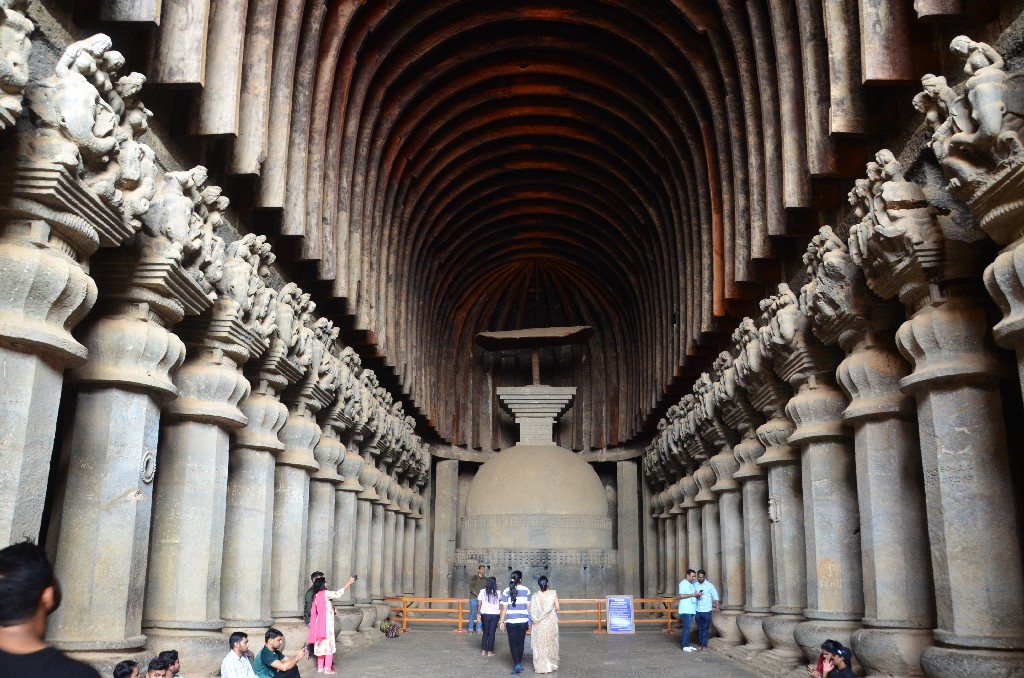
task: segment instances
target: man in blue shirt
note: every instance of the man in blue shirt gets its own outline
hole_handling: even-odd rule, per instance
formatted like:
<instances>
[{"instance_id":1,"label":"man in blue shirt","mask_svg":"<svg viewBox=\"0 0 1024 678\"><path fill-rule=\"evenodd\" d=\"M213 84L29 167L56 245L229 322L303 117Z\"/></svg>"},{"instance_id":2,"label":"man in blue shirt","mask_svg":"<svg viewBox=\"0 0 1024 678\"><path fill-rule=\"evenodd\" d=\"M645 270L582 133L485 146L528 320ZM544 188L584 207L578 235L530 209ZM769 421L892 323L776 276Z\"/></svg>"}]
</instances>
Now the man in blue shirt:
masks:
<instances>
[{"instance_id":1,"label":"man in blue shirt","mask_svg":"<svg viewBox=\"0 0 1024 678\"><path fill-rule=\"evenodd\" d=\"M712 619L712 608L716 612L721 612L719 603L720 598L716 588L706 577L705 571L701 568L696 574L697 581L695 585L698 595L696 605L696 621L701 650L707 650Z\"/></svg>"},{"instance_id":2,"label":"man in blue shirt","mask_svg":"<svg viewBox=\"0 0 1024 678\"><path fill-rule=\"evenodd\" d=\"M678 589L678 612L683 625L681 639L682 651L691 652L695 650L690 644L690 634L696 610L697 599L699 595L695 586L696 572L692 569L688 569L684 579L679 582Z\"/></svg>"}]
</instances>

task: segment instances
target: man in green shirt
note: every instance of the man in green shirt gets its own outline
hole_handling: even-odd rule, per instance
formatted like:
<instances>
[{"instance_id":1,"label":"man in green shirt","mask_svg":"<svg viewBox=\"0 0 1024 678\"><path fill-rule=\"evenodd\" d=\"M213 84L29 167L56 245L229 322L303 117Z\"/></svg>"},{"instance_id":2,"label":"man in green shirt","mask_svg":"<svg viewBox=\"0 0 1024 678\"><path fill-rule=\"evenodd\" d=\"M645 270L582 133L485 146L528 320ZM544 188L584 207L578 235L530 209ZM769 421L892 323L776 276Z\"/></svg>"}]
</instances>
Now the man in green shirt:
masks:
<instances>
[{"instance_id":1,"label":"man in green shirt","mask_svg":"<svg viewBox=\"0 0 1024 678\"><path fill-rule=\"evenodd\" d=\"M469 626L469 633L475 634L482 631L482 624L476 621L477 617L478 595L481 589L485 588L487 583L486 568L485 564L478 564L478 574L473 576L470 581L470 596L469 601L470 605Z\"/></svg>"},{"instance_id":2,"label":"man in green shirt","mask_svg":"<svg viewBox=\"0 0 1024 678\"><path fill-rule=\"evenodd\" d=\"M295 656L286 659L281 650L284 646L285 639L282 633L274 628L270 628L265 634L265 645L255 657L252 663L253 672L260 678L299 678L300 674L296 663L306 655L306 649L305 645Z\"/></svg>"}]
</instances>

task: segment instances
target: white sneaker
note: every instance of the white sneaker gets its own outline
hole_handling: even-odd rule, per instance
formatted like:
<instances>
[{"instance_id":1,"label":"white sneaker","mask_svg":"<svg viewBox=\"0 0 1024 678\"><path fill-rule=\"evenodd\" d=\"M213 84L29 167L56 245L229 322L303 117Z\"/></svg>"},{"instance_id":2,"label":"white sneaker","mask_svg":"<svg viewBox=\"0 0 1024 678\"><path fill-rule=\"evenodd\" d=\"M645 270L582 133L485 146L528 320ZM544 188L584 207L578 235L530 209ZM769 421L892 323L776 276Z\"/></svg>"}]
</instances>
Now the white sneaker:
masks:
<instances>
[{"instance_id":1,"label":"white sneaker","mask_svg":"<svg viewBox=\"0 0 1024 678\"><path fill-rule=\"evenodd\" d=\"M691 646L687 646L687 647L682 648L684 652L691 652L695 651L695 648Z\"/></svg>"}]
</instances>

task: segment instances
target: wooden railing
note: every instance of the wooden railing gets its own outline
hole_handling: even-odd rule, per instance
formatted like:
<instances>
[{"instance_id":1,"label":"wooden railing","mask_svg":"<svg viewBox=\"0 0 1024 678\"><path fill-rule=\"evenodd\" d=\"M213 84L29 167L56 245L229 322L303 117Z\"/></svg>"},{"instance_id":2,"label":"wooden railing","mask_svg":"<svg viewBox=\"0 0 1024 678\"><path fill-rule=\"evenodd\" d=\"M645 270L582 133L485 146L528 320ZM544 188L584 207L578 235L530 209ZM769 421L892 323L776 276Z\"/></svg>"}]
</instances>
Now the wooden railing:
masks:
<instances>
[{"instance_id":1,"label":"wooden railing","mask_svg":"<svg viewBox=\"0 0 1024 678\"><path fill-rule=\"evenodd\" d=\"M469 622L469 602L466 598L391 597L387 599L392 611L392 618L396 623L400 622L403 632L407 632L413 624L439 624L453 626L452 633L466 633ZM607 633L607 602L605 598L560 599L559 625L588 625L594 627L593 633ZM635 625L647 624L662 625L662 633L672 633L672 614L676 607L674 598L633 598Z\"/></svg>"}]
</instances>

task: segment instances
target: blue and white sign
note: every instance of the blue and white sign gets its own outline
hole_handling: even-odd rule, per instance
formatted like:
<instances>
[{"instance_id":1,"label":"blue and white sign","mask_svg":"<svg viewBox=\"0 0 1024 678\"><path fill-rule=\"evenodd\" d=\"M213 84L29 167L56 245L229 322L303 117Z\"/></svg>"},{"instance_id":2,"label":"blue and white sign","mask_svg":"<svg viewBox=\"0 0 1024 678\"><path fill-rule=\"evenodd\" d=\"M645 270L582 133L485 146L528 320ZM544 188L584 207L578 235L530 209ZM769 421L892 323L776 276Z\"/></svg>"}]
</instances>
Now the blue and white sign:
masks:
<instances>
[{"instance_id":1,"label":"blue and white sign","mask_svg":"<svg viewBox=\"0 0 1024 678\"><path fill-rule=\"evenodd\" d=\"M607 596L607 627L608 633L635 633L633 599L631 595L625 595L621 596Z\"/></svg>"}]
</instances>

